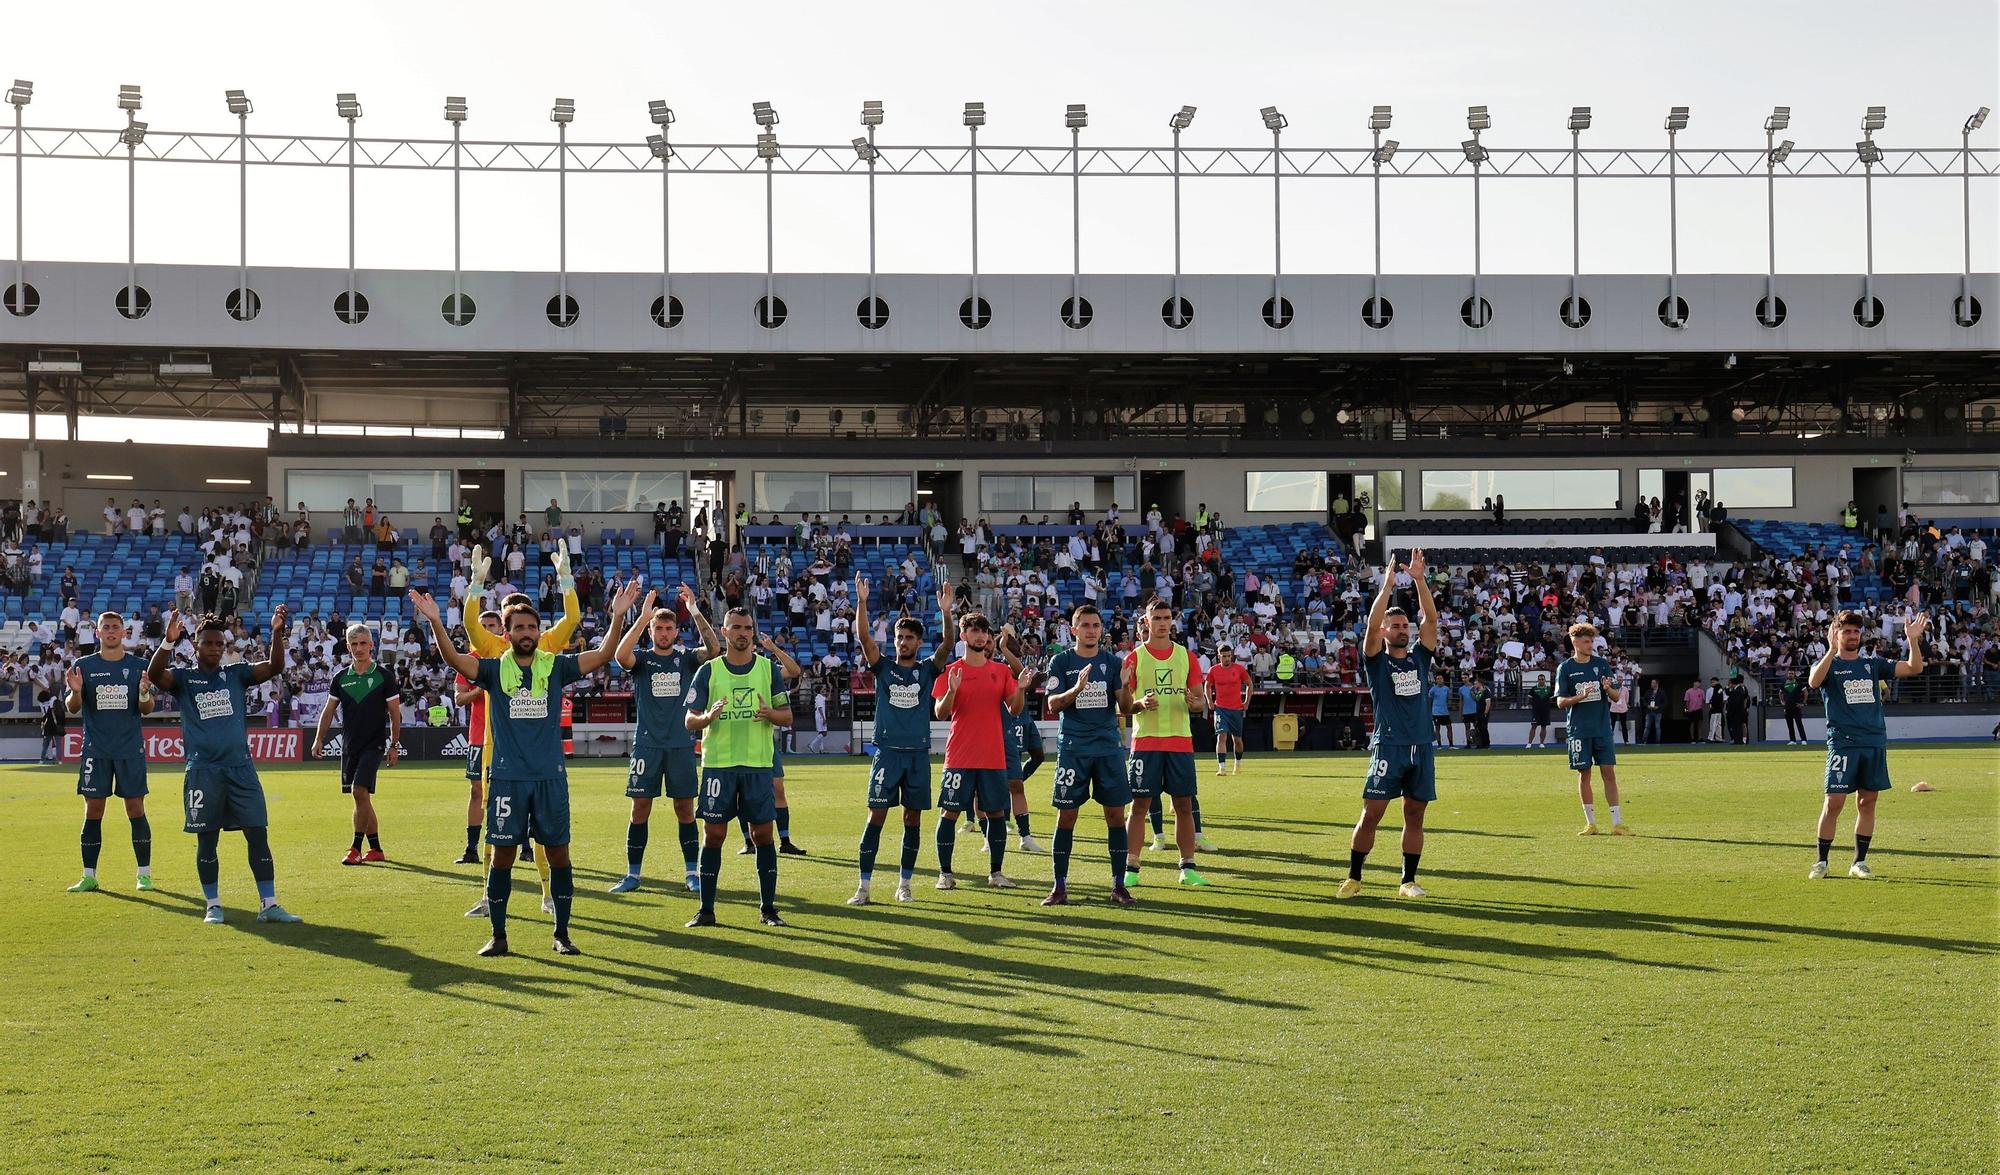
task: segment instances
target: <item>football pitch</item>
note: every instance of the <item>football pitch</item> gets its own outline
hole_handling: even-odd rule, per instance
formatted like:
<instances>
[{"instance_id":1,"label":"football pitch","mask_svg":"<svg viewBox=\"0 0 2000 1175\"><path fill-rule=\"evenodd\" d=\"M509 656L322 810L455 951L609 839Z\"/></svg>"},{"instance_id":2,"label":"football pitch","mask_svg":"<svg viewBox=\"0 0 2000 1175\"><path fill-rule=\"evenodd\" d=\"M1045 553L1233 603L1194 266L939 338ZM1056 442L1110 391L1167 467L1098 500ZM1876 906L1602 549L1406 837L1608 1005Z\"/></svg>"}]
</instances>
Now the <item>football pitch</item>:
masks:
<instances>
[{"instance_id":1,"label":"football pitch","mask_svg":"<svg viewBox=\"0 0 2000 1175\"><path fill-rule=\"evenodd\" d=\"M68 768L0 769L11 847L0 859L5 1149L0 1169L429 1171L482 1169L1051 1171L1444 1169L1979 1170L1994 1162L2000 1063L2000 758L1991 744L1896 747L1871 858L1876 880L1850 880L1851 804L1825 882L1807 882L1823 751L1627 751L1621 770L1626 814L1640 837L1578 839L1581 817L1559 752L1441 753L1419 902L1395 898L1398 814L1392 806L1357 900L1335 903L1365 758L1265 754L1223 780L1201 759L1209 890L1177 889L1170 852L1149 854L1136 910L1109 905L1102 819L1084 814L1066 908L1042 909L1050 858L1008 851L1018 891L986 890L980 848L960 834L960 890L935 892L934 820L926 819L914 904L890 901L899 832L886 829L872 907L848 908L866 777L861 760L789 764L793 835L812 855L781 860L780 901L791 927L758 927L752 859L726 851L717 929L690 931L670 808L656 810L644 890L618 898L602 891L624 871L623 764L572 765L577 959L551 954L532 867L517 867L510 959L476 958L489 926L461 915L478 896L476 868L448 864L462 846L465 786L457 763L386 769L378 802L391 864L341 868L349 815L332 767L265 768L280 897L304 925L259 925L240 836L222 842L224 926L204 926L173 766L152 769L156 892L134 893L126 820L114 801L104 823L103 892L73 896L81 805ZM1029 783L1037 839L1050 841L1049 763Z\"/></svg>"}]
</instances>

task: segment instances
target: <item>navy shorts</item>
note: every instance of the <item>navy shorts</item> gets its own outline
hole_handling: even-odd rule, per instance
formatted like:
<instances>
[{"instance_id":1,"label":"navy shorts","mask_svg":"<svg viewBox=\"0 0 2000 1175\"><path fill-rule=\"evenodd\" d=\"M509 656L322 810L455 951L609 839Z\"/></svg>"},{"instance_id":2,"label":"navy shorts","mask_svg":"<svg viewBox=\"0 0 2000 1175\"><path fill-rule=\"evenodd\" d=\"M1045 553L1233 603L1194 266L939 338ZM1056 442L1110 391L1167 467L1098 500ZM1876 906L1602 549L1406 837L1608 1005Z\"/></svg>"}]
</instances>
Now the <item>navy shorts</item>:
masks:
<instances>
[{"instance_id":1,"label":"navy shorts","mask_svg":"<svg viewBox=\"0 0 2000 1175\"><path fill-rule=\"evenodd\" d=\"M534 781L489 781L486 809L487 823L486 842L496 846L519 846L529 839L546 846L564 846L570 842L570 812L567 779Z\"/></svg>"},{"instance_id":2,"label":"navy shorts","mask_svg":"<svg viewBox=\"0 0 2000 1175\"><path fill-rule=\"evenodd\" d=\"M774 822L776 811L773 769L757 767L706 768L703 773L699 801L699 818L709 824L726 824L741 817L754 826Z\"/></svg>"},{"instance_id":3,"label":"navy shorts","mask_svg":"<svg viewBox=\"0 0 2000 1175\"><path fill-rule=\"evenodd\" d=\"M377 789L377 774L384 757L384 749L381 745L358 747L348 744L348 749L342 754L340 771L341 791L344 795L358 789L374 794Z\"/></svg>"},{"instance_id":4,"label":"navy shorts","mask_svg":"<svg viewBox=\"0 0 2000 1175\"><path fill-rule=\"evenodd\" d=\"M928 751L886 749L877 747L869 778L867 805L872 811L899 807L920 811L932 808L930 761Z\"/></svg>"},{"instance_id":5,"label":"navy shorts","mask_svg":"<svg viewBox=\"0 0 2000 1175\"><path fill-rule=\"evenodd\" d=\"M87 757L80 761L76 793L86 798L99 799L115 796L126 799L144 797L148 792L146 759L140 756L127 758Z\"/></svg>"},{"instance_id":6,"label":"navy shorts","mask_svg":"<svg viewBox=\"0 0 2000 1175\"><path fill-rule=\"evenodd\" d=\"M465 775L467 779L476 783L482 779L483 747L476 745L471 745L467 755Z\"/></svg>"},{"instance_id":7,"label":"navy shorts","mask_svg":"<svg viewBox=\"0 0 2000 1175\"><path fill-rule=\"evenodd\" d=\"M696 753L692 746L675 748L636 748L632 757L625 794L632 798L659 798L663 794L673 800L694 799L699 792L699 774Z\"/></svg>"},{"instance_id":8,"label":"navy shorts","mask_svg":"<svg viewBox=\"0 0 2000 1175\"><path fill-rule=\"evenodd\" d=\"M1572 736L1567 739L1569 766L1572 771L1586 771L1593 766L1616 766L1616 755L1612 739L1610 735L1587 736Z\"/></svg>"},{"instance_id":9,"label":"navy shorts","mask_svg":"<svg viewBox=\"0 0 2000 1175\"><path fill-rule=\"evenodd\" d=\"M1836 748L1829 746L1826 767L1825 794L1847 794L1857 791L1884 791L1892 787L1887 766L1887 747L1848 747Z\"/></svg>"},{"instance_id":10,"label":"navy shorts","mask_svg":"<svg viewBox=\"0 0 2000 1175\"><path fill-rule=\"evenodd\" d=\"M1214 711L1216 732L1220 735L1226 735L1239 738L1243 736L1245 711L1218 707Z\"/></svg>"},{"instance_id":11,"label":"navy shorts","mask_svg":"<svg viewBox=\"0 0 2000 1175\"><path fill-rule=\"evenodd\" d=\"M1010 790L1005 769L995 768L959 768L947 766L942 773L939 806L944 811L957 813L975 808L982 812L1006 812L1010 810Z\"/></svg>"},{"instance_id":12,"label":"navy shorts","mask_svg":"<svg viewBox=\"0 0 2000 1175\"><path fill-rule=\"evenodd\" d=\"M264 793L254 765L244 764L187 767L184 779L185 832L194 833L224 831L267 826L268 818Z\"/></svg>"},{"instance_id":13,"label":"navy shorts","mask_svg":"<svg viewBox=\"0 0 2000 1175\"><path fill-rule=\"evenodd\" d=\"M1020 728L1011 717L1003 714L1003 738L1006 766L1004 770L1009 784L1023 780L1022 743Z\"/></svg>"},{"instance_id":14,"label":"navy shorts","mask_svg":"<svg viewBox=\"0 0 2000 1175\"><path fill-rule=\"evenodd\" d=\"M1126 776L1128 770L1126 756L1122 750L1094 753L1059 751L1051 804L1058 810L1079 808L1092 799L1107 808L1126 806L1132 801L1132 790Z\"/></svg>"},{"instance_id":15,"label":"navy shorts","mask_svg":"<svg viewBox=\"0 0 2000 1175\"><path fill-rule=\"evenodd\" d=\"M1128 760L1127 778L1133 798L1152 798L1160 795L1175 796L1197 796L1197 785L1193 751L1138 750L1131 753Z\"/></svg>"},{"instance_id":16,"label":"navy shorts","mask_svg":"<svg viewBox=\"0 0 2000 1175\"><path fill-rule=\"evenodd\" d=\"M1433 748L1425 746L1378 746L1372 748L1368 775L1363 794L1365 800L1390 799L1400 797L1427 803L1436 800Z\"/></svg>"}]
</instances>

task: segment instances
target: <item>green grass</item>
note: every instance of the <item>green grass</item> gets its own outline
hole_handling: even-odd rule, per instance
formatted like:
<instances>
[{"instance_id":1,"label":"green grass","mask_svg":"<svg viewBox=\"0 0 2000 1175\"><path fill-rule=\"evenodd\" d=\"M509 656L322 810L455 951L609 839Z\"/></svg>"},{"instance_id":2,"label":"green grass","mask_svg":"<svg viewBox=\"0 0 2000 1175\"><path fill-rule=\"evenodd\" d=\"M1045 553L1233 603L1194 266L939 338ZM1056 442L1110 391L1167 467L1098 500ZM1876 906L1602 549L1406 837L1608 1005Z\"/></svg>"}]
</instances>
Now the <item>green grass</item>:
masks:
<instances>
[{"instance_id":1,"label":"green grass","mask_svg":"<svg viewBox=\"0 0 2000 1175\"><path fill-rule=\"evenodd\" d=\"M1895 749L1869 884L1845 879L1852 821L1843 821L1833 880L1806 882L1822 757L1810 751L1632 753L1623 768L1626 809L1642 838L1578 840L1575 798L1559 755L1444 753L1423 867L1429 901L1395 900L1396 835L1385 828L1359 901L1334 903L1363 766L1356 756L1256 756L1243 776L1217 781L1203 761L1212 890L1175 890L1170 867L1150 869L1136 911L1105 903L1101 821L1086 815L1069 909L1040 909L1050 861L1009 853L1021 890L934 892L928 820L917 903L848 909L865 777L859 761L791 767L794 834L814 855L782 863L787 931L757 927L750 859L725 856L720 929L691 932L670 820L653 834L647 890L619 899L601 892L622 871L625 807L618 765L573 770L579 960L550 955L527 869L517 872L512 959L481 961L473 869L448 865L462 841L463 784L455 764L386 771L381 802L393 866L342 869L347 813L331 769L266 770L281 897L304 926L258 926L240 837L223 843L228 927L203 927L175 770L155 768L156 893L132 893L124 816L107 815L101 894L76 897L78 804L67 770L0 769L11 850L0 858L4 1169L470 1170L504 1163L630 1170L1246 1170L1441 1169L1974 1170L1995 1160L2000 797L1991 745ZM1030 781L1038 837L1050 832L1047 768ZM891 826L877 900L891 889L897 837Z\"/></svg>"}]
</instances>

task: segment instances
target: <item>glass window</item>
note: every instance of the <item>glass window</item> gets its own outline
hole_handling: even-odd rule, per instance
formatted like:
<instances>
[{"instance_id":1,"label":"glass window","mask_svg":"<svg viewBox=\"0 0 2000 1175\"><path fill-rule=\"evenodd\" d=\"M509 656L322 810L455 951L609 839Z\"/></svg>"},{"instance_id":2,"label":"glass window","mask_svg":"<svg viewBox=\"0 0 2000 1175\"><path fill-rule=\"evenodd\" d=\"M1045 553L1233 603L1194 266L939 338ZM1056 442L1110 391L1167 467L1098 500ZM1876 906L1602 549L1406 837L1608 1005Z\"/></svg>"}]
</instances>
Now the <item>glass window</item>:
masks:
<instances>
[{"instance_id":1,"label":"glass window","mask_svg":"<svg viewBox=\"0 0 2000 1175\"><path fill-rule=\"evenodd\" d=\"M585 513L650 512L656 505L685 500L685 476L678 471L588 470L527 470L522 473L523 508L532 514L545 510L551 498L564 510Z\"/></svg>"},{"instance_id":2,"label":"glass window","mask_svg":"<svg viewBox=\"0 0 2000 1175\"><path fill-rule=\"evenodd\" d=\"M1649 503L1656 498L1663 498L1663 470L1656 468L1643 468L1638 471L1637 483L1639 499Z\"/></svg>"},{"instance_id":3,"label":"glass window","mask_svg":"<svg viewBox=\"0 0 2000 1175\"><path fill-rule=\"evenodd\" d=\"M834 474L830 477L830 510L845 513L896 513L913 500L912 476L905 474L874 475Z\"/></svg>"},{"instance_id":4,"label":"glass window","mask_svg":"<svg viewBox=\"0 0 2000 1175\"><path fill-rule=\"evenodd\" d=\"M1374 504L1376 511L1403 511L1403 478L1401 470L1381 470L1376 473L1376 494Z\"/></svg>"},{"instance_id":5,"label":"glass window","mask_svg":"<svg viewBox=\"0 0 2000 1175\"><path fill-rule=\"evenodd\" d=\"M1065 513L1074 501L1087 512L1102 513L1115 504L1123 510L1133 510L1137 497L1134 475L988 474L981 476L981 511L988 513Z\"/></svg>"},{"instance_id":6,"label":"glass window","mask_svg":"<svg viewBox=\"0 0 2000 1175\"><path fill-rule=\"evenodd\" d=\"M1903 499L1914 505L2000 504L2000 470L1929 470L1905 469L1902 479ZM1735 504L1725 500L1727 505Z\"/></svg>"},{"instance_id":7,"label":"glass window","mask_svg":"<svg viewBox=\"0 0 2000 1175\"><path fill-rule=\"evenodd\" d=\"M1712 498L1732 512L1748 508L1769 508L1788 509L1794 507L1793 470L1788 466L1717 468L1712 471Z\"/></svg>"},{"instance_id":8,"label":"glass window","mask_svg":"<svg viewBox=\"0 0 2000 1175\"><path fill-rule=\"evenodd\" d=\"M759 513L795 514L805 512L825 512L828 508L828 477L824 473L758 472L753 477L755 505L753 509Z\"/></svg>"},{"instance_id":9,"label":"glass window","mask_svg":"<svg viewBox=\"0 0 2000 1175\"><path fill-rule=\"evenodd\" d=\"M441 514L455 509L453 494L455 475L451 470L416 470L294 469L287 471L285 502L291 507L302 501L313 511L340 511L351 496L358 505L373 497L379 513L418 512Z\"/></svg>"},{"instance_id":10,"label":"glass window","mask_svg":"<svg viewBox=\"0 0 2000 1175\"><path fill-rule=\"evenodd\" d=\"M1246 473L1246 512L1326 512L1329 508L1327 474L1323 471L1254 471Z\"/></svg>"},{"instance_id":11,"label":"glass window","mask_svg":"<svg viewBox=\"0 0 2000 1175\"><path fill-rule=\"evenodd\" d=\"M1497 470L1426 470L1421 473L1422 510L1482 510L1489 498L1504 497L1506 508L1515 511L1601 511L1619 508L1619 472L1615 469L1505 469Z\"/></svg>"}]
</instances>

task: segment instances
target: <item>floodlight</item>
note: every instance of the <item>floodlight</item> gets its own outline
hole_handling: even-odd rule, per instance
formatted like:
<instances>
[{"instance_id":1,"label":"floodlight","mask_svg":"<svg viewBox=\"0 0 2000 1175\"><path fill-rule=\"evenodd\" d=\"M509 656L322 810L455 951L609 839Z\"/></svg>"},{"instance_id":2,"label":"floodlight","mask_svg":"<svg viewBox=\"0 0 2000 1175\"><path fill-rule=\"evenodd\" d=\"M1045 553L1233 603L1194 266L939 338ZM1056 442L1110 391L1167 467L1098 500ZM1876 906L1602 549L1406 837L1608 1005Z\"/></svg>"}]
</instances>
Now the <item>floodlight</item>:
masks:
<instances>
[{"instance_id":1,"label":"floodlight","mask_svg":"<svg viewBox=\"0 0 2000 1175\"><path fill-rule=\"evenodd\" d=\"M1886 106L1869 106L1862 122L1861 128L1864 132L1869 133L1882 129L1886 121Z\"/></svg>"},{"instance_id":2,"label":"floodlight","mask_svg":"<svg viewBox=\"0 0 2000 1175\"><path fill-rule=\"evenodd\" d=\"M662 98L648 101L649 116L654 125L664 126L671 125L677 120L674 112Z\"/></svg>"},{"instance_id":3,"label":"floodlight","mask_svg":"<svg viewBox=\"0 0 2000 1175\"><path fill-rule=\"evenodd\" d=\"M1469 130L1480 131L1490 129L1491 123L1488 107L1483 105L1468 107L1467 123Z\"/></svg>"},{"instance_id":4,"label":"floodlight","mask_svg":"<svg viewBox=\"0 0 2000 1175\"><path fill-rule=\"evenodd\" d=\"M859 159L866 163L874 163L880 156L879 151L864 137L858 137L850 141Z\"/></svg>"},{"instance_id":5,"label":"floodlight","mask_svg":"<svg viewBox=\"0 0 2000 1175\"><path fill-rule=\"evenodd\" d=\"M1196 107L1189 105L1184 105L1178 112L1170 117L1170 127L1177 131L1186 130L1191 124L1196 112Z\"/></svg>"},{"instance_id":6,"label":"floodlight","mask_svg":"<svg viewBox=\"0 0 2000 1175\"><path fill-rule=\"evenodd\" d=\"M779 116L770 102L753 102L753 116L758 126L768 127L777 125L779 121Z\"/></svg>"},{"instance_id":7,"label":"floodlight","mask_svg":"<svg viewBox=\"0 0 2000 1175\"><path fill-rule=\"evenodd\" d=\"M1399 146L1399 141L1390 139L1382 142L1381 146L1376 149L1373 154L1374 163L1388 165Z\"/></svg>"},{"instance_id":8,"label":"floodlight","mask_svg":"<svg viewBox=\"0 0 2000 1175\"><path fill-rule=\"evenodd\" d=\"M1675 106L1670 108L1664 127L1667 131L1674 132L1685 129L1688 123L1689 108L1685 106Z\"/></svg>"},{"instance_id":9,"label":"floodlight","mask_svg":"<svg viewBox=\"0 0 2000 1175\"><path fill-rule=\"evenodd\" d=\"M779 145L775 134L767 133L758 135L756 141L757 156L764 159L775 159L779 153Z\"/></svg>"},{"instance_id":10,"label":"floodlight","mask_svg":"<svg viewBox=\"0 0 2000 1175\"><path fill-rule=\"evenodd\" d=\"M566 125L573 121L576 108L574 100L570 98L557 98L550 112L550 121Z\"/></svg>"},{"instance_id":11,"label":"floodlight","mask_svg":"<svg viewBox=\"0 0 2000 1175\"><path fill-rule=\"evenodd\" d=\"M663 160L672 156L672 150L662 135L650 135L645 139L653 157Z\"/></svg>"},{"instance_id":12,"label":"floodlight","mask_svg":"<svg viewBox=\"0 0 2000 1175\"><path fill-rule=\"evenodd\" d=\"M1574 133L1589 128L1591 121L1591 108L1587 106L1578 106L1572 108L1567 121L1567 128Z\"/></svg>"},{"instance_id":13,"label":"floodlight","mask_svg":"<svg viewBox=\"0 0 2000 1175\"><path fill-rule=\"evenodd\" d=\"M467 120L469 110L466 98L449 96L445 99L444 116L447 121L457 124Z\"/></svg>"},{"instance_id":14,"label":"floodlight","mask_svg":"<svg viewBox=\"0 0 2000 1175\"><path fill-rule=\"evenodd\" d=\"M1794 148L1794 141L1787 139L1780 142L1776 147L1772 148L1769 154L1769 160L1772 165L1779 165L1784 163Z\"/></svg>"},{"instance_id":15,"label":"floodlight","mask_svg":"<svg viewBox=\"0 0 2000 1175\"><path fill-rule=\"evenodd\" d=\"M253 113L253 107L244 90L232 89L225 92L227 107L230 113L241 116Z\"/></svg>"},{"instance_id":16,"label":"floodlight","mask_svg":"<svg viewBox=\"0 0 2000 1175\"><path fill-rule=\"evenodd\" d=\"M1260 116L1266 129L1276 132L1285 128L1288 124L1286 119L1275 106L1268 106L1260 109Z\"/></svg>"},{"instance_id":17,"label":"floodlight","mask_svg":"<svg viewBox=\"0 0 2000 1175\"><path fill-rule=\"evenodd\" d=\"M336 105L338 117L350 120L357 119L362 116L362 108L355 93L337 93Z\"/></svg>"},{"instance_id":18,"label":"floodlight","mask_svg":"<svg viewBox=\"0 0 2000 1175\"><path fill-rule=\"evenodd\" d=\"M878 100L868 100L863 102L860 120L863 126L875 126L883 124L884 110L883 103Z\"/></svg>"},{"instance_id":19,"label":"floodlight","mask_svg":"<svg viewBox=\"0 0 2000 1175\"><path fill-rule=\"evenodd\" d=\"M142 144L146 135L148 123L134 120L121 130L119 137L121 143L129 147L136 147Z\"/></svg>"},{"instance_id":20,"label":"floodlight","mask_svg":"<svg viewBox=\"0 0 2000 1175\"><path fill-rule=\"evenodd\" d=\"M117 101L118 109L136 111L142 108L141 95L141 88L137 85L120 85Z\"/></svg>"},{"instance_id":21,"label":"floodlight","mask_svg":"<svg viewBox=\"0 0 2000 1175\"><path fill-rule=\"evenodd\" d=\"M1490 156L1490 152L1474 138L1462 142L1461 146L1467 161L1476 164L1484 163Z\"/></svg>"},{"instance_id":22,"label":"floodlight","mask_svg":"<svg viewBox=\"0 0 2000 1175\"><path fill-rule=\"evenodd\" d=\"M1990 107L1982 106L1975 113L1968 117L1964 126L1964 132L1968 134L1979 129L1990 113Z\"/></svg>"},{"instance_id":23,"label":"floodlight","mask_svg":"<svg viewBox=\"0 0 2000 1175\"><path fill-rule=\"evenodd\" d=\"M1881 162L1883 158L1883 153L1879 146L1871 140L1866 139L1858 141L1855 145L1859 159L1865 165L1871 165Z\"/></svg>"},{"instance_id":24,"label":"floodlight","mask_svg":"<svg viewBox=\"0 0 2000 1175\"><path fill-rule=\"evenodd\" d=\"M1768 132L1776 132L1788 129L1791 112L1790 106L1775 106L1772 114L1765 120L1764 127Z\"/></svg>"},{"instance_id":25,"label":"floodlight","mask_svg":"<svg viewBox=\"0 0 2000 1175\"><path fill-rule=\"evenodd\" d=\"M9 103L17 107L24 107L32 101L33 85L31 81L16 79L6 93L6 98Z\"/></svg>"},{"instance_id":26,"label":"floodlight","mask_svg":"<svg viewBox=\"0 0 2000 1175\"><path fill-rule=\"evenodd\" d=\"M986 110L983 102L965 102L963 113L963 125L970 127L984 126L986 122Z\"/></svg>"},{"instance_id":27,"label":"floodlight","mask_svg":"<svg viewBox=\"0 0 2000 1175\"><path fill-rule=\"evenodd\" d=\"M1374 131L1390 129L1392 114L1391 107L1387 105L1377 105L1372 108L1372 112L1368 122L1368 129Z\"/></svg>"},{"instance_id":28,"label":"floodlight","mask_svg":"<svg viewBox=\"0 0 2000 1175\"><path fill-rule=\"evenodd\" d=\"M1066 107L1065 126L1070 129L1080 129L1088 126L1088 116L1086 106L1082 104L1068 104Z\"/></svg>"}]
</instances>

